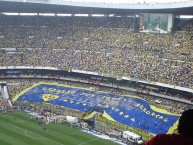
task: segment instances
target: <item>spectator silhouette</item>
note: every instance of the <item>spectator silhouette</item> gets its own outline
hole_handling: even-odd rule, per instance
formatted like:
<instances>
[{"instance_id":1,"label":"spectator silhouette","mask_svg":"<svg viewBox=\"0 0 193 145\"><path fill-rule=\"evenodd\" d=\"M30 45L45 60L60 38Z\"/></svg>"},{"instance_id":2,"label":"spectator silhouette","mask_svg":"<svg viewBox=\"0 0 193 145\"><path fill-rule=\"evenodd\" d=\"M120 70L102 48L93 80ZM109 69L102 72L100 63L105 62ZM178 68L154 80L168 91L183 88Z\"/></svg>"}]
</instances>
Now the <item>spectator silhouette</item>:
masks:
<instances>
[{"instance_id":1,"label":"spectator silhouette","mask_svg":"<svg viewBox=\"0 0 193 145\"><path fill-rule=\"evenodd\" d=\"M179 120L178 129L178 133L180 134L159 134L154 137L148 142L147 141L146 145L193 145L193 109L190 109L183 112L182 115Z\"/></svg>"}]
</instances>

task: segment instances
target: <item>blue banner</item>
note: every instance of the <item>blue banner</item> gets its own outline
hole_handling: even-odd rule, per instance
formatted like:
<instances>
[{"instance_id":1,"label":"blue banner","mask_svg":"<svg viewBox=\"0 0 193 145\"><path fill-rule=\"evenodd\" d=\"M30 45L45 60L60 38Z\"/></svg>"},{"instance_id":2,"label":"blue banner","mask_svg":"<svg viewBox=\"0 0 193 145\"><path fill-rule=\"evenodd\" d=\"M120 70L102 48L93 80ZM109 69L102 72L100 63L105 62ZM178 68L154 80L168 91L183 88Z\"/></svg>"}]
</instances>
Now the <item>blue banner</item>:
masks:
<instances>
[{"instance_id":1,"label":"blue banner","mask_svg":"<svg viewBox=\"0 0 193 145\"><path fill-rule=\"evenodd\" d=\"M92 90L71 87L69 86L59 85L53 84L39 83L25 90L16 96L13 100L14 101L18 100L19 101L42 102L46 103L50 103L54 105L62 106L82 111L86 111L92 108L99 108L106 111L106 113L110 116L116 121L126 125L141 129L154 134L163 133L167 133L170 128L174 125L179 118L179 115L167 113L159 109L157 110L152 108L149 103L142 99L136 97L126 96L121 96L103 92L96 92Z\"/></svg>"}]
</instances>

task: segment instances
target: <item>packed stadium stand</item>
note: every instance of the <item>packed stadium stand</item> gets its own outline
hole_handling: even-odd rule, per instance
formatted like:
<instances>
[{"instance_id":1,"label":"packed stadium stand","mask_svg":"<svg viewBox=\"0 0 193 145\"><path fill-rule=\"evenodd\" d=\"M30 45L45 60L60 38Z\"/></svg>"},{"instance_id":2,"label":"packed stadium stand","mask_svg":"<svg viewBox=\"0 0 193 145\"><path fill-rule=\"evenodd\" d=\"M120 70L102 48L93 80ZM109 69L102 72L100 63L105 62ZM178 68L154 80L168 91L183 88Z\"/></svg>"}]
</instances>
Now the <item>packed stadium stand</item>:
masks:
<instances>
[{"instance_id":1,"label":"packed stadium stand","mask_svg":"<svg viewBox=\"0 0 193 145\"><path fill-rule=\"evenodd\" d=\"M192 57L192 41L191 39L192 33L188 31L165 35L137 33L133 33L134 22L133 18L105 18L78 18L74 17L70 18L50 17L37 17L7 16L1 16L1 48L9 48L12 53L7 49L1 49L1 66L34 66L57 67L65 70L74 69L96 72L112 76L127 76L139 79L170 84L179 86L192 88L192 63L190 58ZM96 23L93 19L96 19ZM175 44L180 44L176 46Z\"/></svg>"},{"instance_id":2,"label":"packed stadium stand","mask_svg":"<svg viewBox=\"0 0 193 145\"><path fill-rule=\"evenodd\" d=\"M128 4L128 10L120 4L116 5L106 4L100 8L96 7L95 3L84 3L79 6L74 6L78 2L59 1L55 3L52 0L48 1L16 1L5 1L0 1L0 86L7 86L9 98L13 101L3 106L3 95L6 91L1 90L0 95L0 110L4 110L16 106L25 106L38 103L50 103L57 106L79 110L83 112L95 111L95 109L106 111L112 118L121 123L153 134L169 132L171 126L173 126L178 118L180 113L187 109L192 108L193 104L193 19L180 19L180 15L188 14L192 16L193 1L168 3L167 5L163 3L140 3ZM164 114L157 123L152 124L159 127L148 126L145 121L146 117L136 118L131 118L130 122L124 121L129 117L125 113L123 119L118 118L125 112L132 110L138 115L135 111L144 112L149 115L146 109L151 106L155 106L165 111L163 112L156 111ZM81 91L85 91L84 96L65 96L59 95L62 87L59 85L63 85L63 91L76 89L75 92ZM60 92L55 92L54 99L46 100L42 95L41 89L43 88L46 94L54 93L45 89L48 84ZM134 99L130 103L134 103L133 109L128 102L121 101L116 98L130 96ZM34 95L40 97L36 100L32 99L30 90ZM113 110L125 110L117 115ZM83 98L88 95L98 96L95 98ZM106 96L100 98L101 92L105 92ZM136 125L134 119L142 121ZM139 5L139 12L133 10ZM77 99L83 105L78 107ZM43 14L52 13L52 16L41 15ZM186 2L192 5L186 7ZM14 11L18 15L11 15ZM98 14L104 14L101 16L93 16ZM4 101L11 100L7 97ZM101 98L106 100L102 103ZM29 17L30 13L35 15ZM109 106L114 109L110 111ZM86 92L86 90L91 90L91 92ZM86 102L90 107L86 107ZM164 115L168 115L167 120ZM180 4L184 6L180 8ZM59 101L64 101L63 104Z\"/></svg>"}]
</instances>

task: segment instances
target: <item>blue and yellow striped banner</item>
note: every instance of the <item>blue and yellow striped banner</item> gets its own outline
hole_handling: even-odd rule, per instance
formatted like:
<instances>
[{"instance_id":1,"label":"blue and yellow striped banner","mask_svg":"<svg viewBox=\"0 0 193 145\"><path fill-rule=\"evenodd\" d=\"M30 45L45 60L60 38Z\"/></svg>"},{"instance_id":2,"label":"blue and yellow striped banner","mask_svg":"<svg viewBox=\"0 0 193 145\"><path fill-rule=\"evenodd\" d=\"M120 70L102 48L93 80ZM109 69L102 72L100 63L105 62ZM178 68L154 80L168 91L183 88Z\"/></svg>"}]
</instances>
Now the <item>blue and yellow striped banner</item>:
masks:
<instances>
[{"instance_id":1,"label":"blue and yellow striped banner","mask_svg":"<svg viewBox=\"0 0 193 145\"><path fill-rule=\"evenodd\" d=\"M83 111L87 110L91 108L99 108L103 110L114 120L123 124L127 125L144 130L150 133L156 134L161 133L172 133L177 124L179 118L179 114L173 114L161 109L159 109L153 106L150 106L148 102L144 100L137 97L129 96L121 96L113 94L102 92L96 92L92 90L63 85L55 84L51 84L42 82L34 85L31 87L23 91L19 94L13 98L13 101L21 101L40 102L49 103L78 110Z\"/></svg>"}]
</instances>

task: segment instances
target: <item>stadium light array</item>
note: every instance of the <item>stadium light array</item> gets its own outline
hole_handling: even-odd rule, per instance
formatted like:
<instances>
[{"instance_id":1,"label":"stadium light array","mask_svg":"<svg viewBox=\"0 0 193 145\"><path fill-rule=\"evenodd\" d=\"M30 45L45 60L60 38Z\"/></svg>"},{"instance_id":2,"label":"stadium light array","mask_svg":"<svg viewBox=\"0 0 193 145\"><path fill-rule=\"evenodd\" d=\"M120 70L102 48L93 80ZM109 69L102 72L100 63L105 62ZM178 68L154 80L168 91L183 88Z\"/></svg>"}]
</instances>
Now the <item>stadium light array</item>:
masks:
<instances>
[{"instance_id":1,"label":"stadium light array","mask_svg":"<svg viewBox=\"0 0 193 145\"><path fill-rule=\"evenodd\" d=\"M19 15L19 13L2 13L5 15Z\"/></svg>"},{"instance_id":2,"label":"stadium light array","mask_svg":"<svg viewBox=\"0 0 193 145\"><path fill-rule=\"evenodd\" d=\"M75 16L86 17L88 17L88 14L75 14Z\"/></svg>"},{"instance_id":3,"label":"stadium light array","mask_svg":"<svg viewBox=\"0 0 193 145\"><path fill-rule=\"evenodd\" d=\"M40 16L55 16L55 14L53 13L39 13Z\"/></svg>"},{"instance_id":4,"label":"stadium light array","mask_svg":"<svg viewBox=\"0 0 193 145\"><path fill-rule=\"evenodd\" d=\"M18 15L25 16L36 16L38 14L36 13L21 13Z\"/></svg>"},{"instance_id":5,"label":"stadium light array","mask_svg":"<svg viewBox=\"0 0 193 145\"><path fill-rule=\"evenodd\" d=\"M58 0L60 1L71 2L86 3L99 3L114 4L132 4L141 3L139 4L148 3L171 3L180 2L184 2L193 1L191 0L160 0L162 1L158 0L118 0L120 1L114 0L104 0L106 1L102 0Z\"/></svg>"},{"instance_id":6,"label":"stadium light array","mask_svg":"<svg viewBox=\"0 0 193 145\"><path fill-rule=\"evenodd\" d=\"M193 15L180 15L180 18L183 19L189 19L193 18Z\"/></svg>"},{"instance_id":7,"label":"stadium light array","mask_svg":"<svg viewBox=\"0 0 193 145\"><path fill-rule=\"evenodd\" d=\"M57 16L72 16L72 14L57 14Z\"/></svg>"},{"instance_id":8,"label":"stadium light array","mask_svg":"<svg viewBox=\"0 0 193 145\"><path fill-rule=\"evenodd\" d=\"M105 15L103 14L94 14L91 16L96 17L103 17Z\"/></svg>"}]
</instances>

